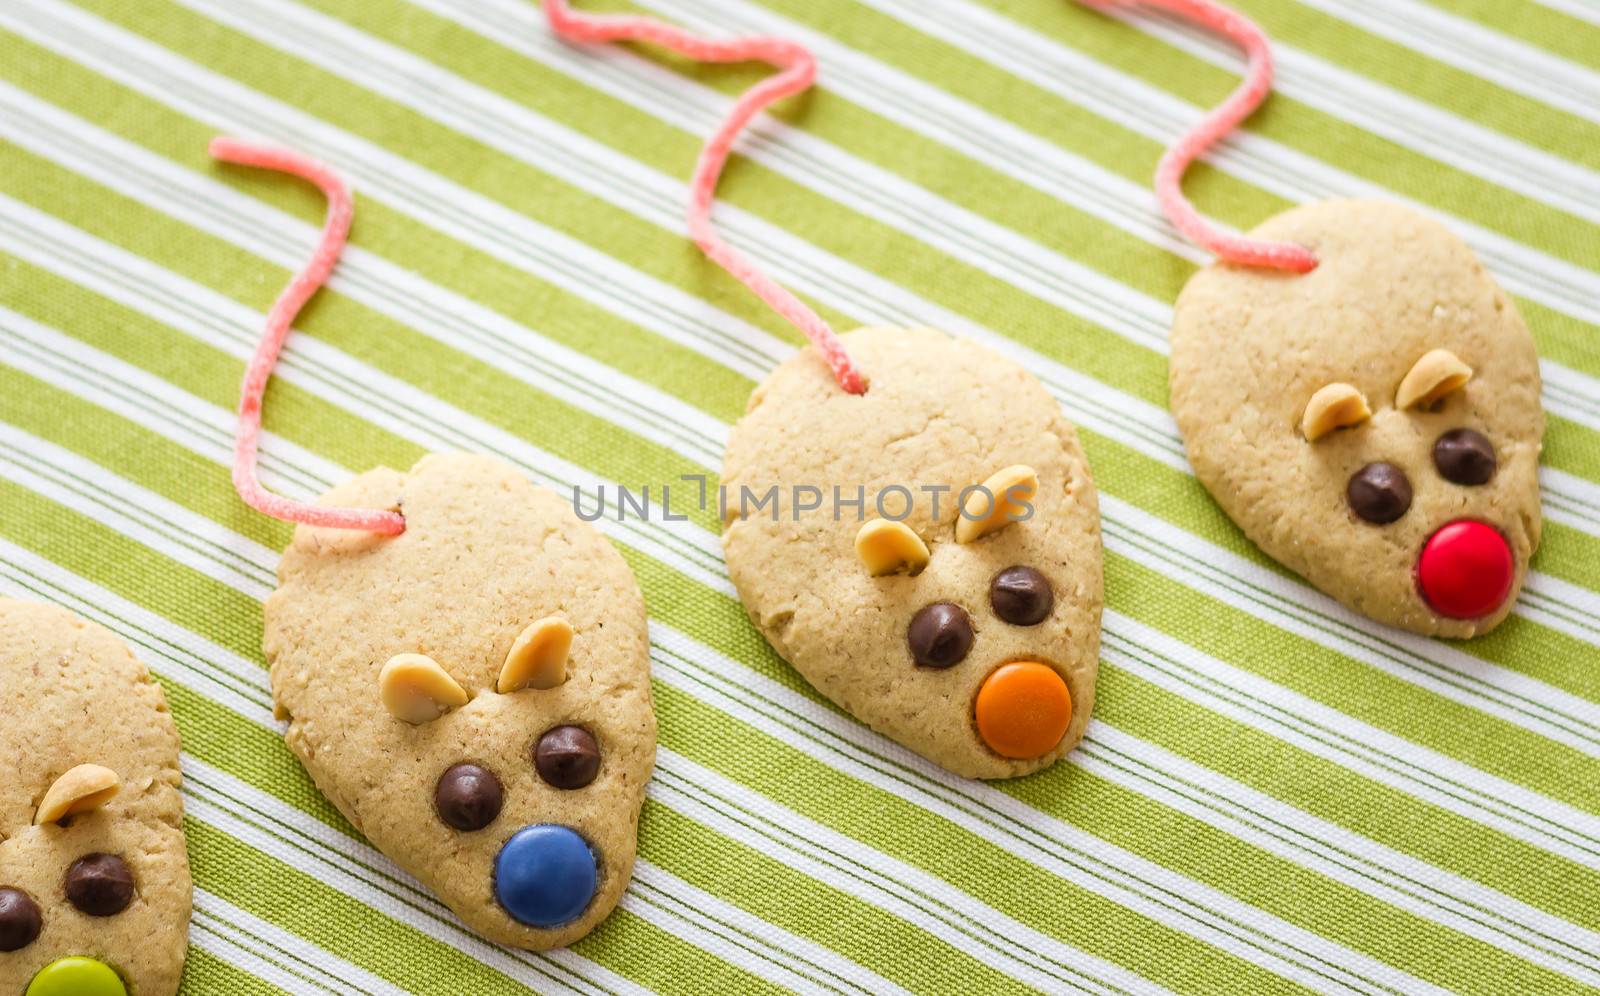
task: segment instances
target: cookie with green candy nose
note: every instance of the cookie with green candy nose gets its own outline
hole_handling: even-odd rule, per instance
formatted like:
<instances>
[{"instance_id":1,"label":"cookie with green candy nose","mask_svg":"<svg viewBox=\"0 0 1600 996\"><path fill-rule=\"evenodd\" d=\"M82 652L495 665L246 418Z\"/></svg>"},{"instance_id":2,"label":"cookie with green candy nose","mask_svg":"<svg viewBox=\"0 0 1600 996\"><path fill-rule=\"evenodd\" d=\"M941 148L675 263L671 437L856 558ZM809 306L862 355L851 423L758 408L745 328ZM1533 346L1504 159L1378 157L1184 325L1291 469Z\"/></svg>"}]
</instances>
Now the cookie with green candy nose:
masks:
<instances>
[{"instance_id":1,"label":"cookie with green candy nose","mask_svg":"<svg viewBox=\"0 0 1600 996\"><path fill-rule=\"evenodd\" d=\"M192 890L182 825L178 734L159 687L126 646L110 632L54 606L0 599L0 688L5 689L5 721L0 724L0 755L11 769L0 783L0 993L46 996L169 996L177 991L185 959Z\"/></svg>"}]
</instances>

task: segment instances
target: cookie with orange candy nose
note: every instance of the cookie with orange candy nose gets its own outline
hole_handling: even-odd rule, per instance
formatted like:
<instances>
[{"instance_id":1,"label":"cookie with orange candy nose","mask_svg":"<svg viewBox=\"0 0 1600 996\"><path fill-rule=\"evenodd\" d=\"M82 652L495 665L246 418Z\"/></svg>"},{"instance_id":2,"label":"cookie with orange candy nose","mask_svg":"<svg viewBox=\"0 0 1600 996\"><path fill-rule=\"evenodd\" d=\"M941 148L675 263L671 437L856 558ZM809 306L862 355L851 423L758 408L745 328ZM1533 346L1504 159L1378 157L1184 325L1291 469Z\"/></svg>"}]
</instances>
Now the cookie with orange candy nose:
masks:
<instances>
[{"instance_id":1,"label":"cookie with orange candy nose","mask_svg":"<svg viewBox=\"0 0 1600 996\"><path fill-rule=\"evenodd\" d=\"M1177 301L1171 344L1171 403L1196 475L1240 527L1263 550L1351 609L1377 620L1423 634L1465 638L1490 631L1509 615L1540 539L1541 519L1538 465L1544 424L1539 366L1532 338L1515 306L1467 246L1437 222L1392 203L1341 201L1305 206L1277 216L1251 234L1309 247L1319 260L1314 271L1298 275L1215 263L1194 276Z\"/></svg>"},{"instance_id":2,"label":"cookie with orange candy nose","mask_svg":"<svg viewBox=\"0 0 1600 996\"><path fill-rule=\"evenodd\" d=\"M869 328L842 335L842 343L869 383L864 395L842 392L816 350L803 350L774 371L752 396L748 412L730 434L723 472L723 545L731 578L748 613L773 647L821 692L869 726L956 774L984 778L1012 777L1048 767L1079 742L1093 710L1102 603L1102 563L1096 491L1075 432L1035 376L983 346L927 329Z\"/></svg>"}]
</instances>

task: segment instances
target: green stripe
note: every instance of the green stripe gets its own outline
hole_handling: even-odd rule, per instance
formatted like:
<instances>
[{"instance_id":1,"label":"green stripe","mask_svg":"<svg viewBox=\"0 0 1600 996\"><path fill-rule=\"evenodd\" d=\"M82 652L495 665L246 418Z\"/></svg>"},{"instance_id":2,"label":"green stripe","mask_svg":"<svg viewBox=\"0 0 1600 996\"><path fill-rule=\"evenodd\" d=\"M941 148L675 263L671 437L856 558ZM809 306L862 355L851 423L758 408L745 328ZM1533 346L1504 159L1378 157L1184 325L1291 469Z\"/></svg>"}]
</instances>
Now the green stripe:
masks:
<instances>
[{"instance_id":1,"label":"green stripe","mask_svg":"<svg viewBox=\"0 0 1600 996\"><path fill-rule=\"evenodd\" d=\"M1600 27L1572 16L1533 0L1428 0L1432 5L1477 22L1509 36L1518 38L1592 69L1600 70Z\"/></svg>"},{"instance_id":2,"label":"green stripe","mask_svg":"<svg viewBox=\"0 0 1600 996\"><path fill-rule=\"evenodd\" d=\"M1293 0L1242 0L1236 5L1259 22L1275 40L1312 53L1333 64L1339 65L1522 141L1591 168L1600 168L1600 126L1489 82L1468 72L1429 58L1409 48L1357 28L1344 21Z\"/></svg>"},{"instance_id":3,"label":"green stripe","mask_svg":"<svg viewBox=\"0 0 1600 996\"><path fill-rule=\"evenodd\" d=\"M1288 984L1080 888L1051 877L974 834L867 784L846 778L785 743L768 738L740 722L723 719L714 723L694 723L698 736L674 749L809 817L951 883L992 906L1088 952L1124 964L1139 964L1138 952L1158 948L1174 952L1173 962L1197 968L1202 977L1237 979L1241 987L1264 992L1288 991ZM674 712L707 709L681 692L657 683L656 706L666 729ZM1159 984L1187 988L1182 976L1146 963L1138 970Z\"/></svg>"},{"instance_id":4,"label":"green stripe","mask_svg":"<svg viewBox=\"0 0 1600 996\"><path fill-rule=\"evenodd\" d=\"M917 992L1022 992L1025 988L984 963L985 948L974 942L966 950L934 941L931 934L871 907L842 890L829 887L752 848L710 830L660 802L647 801L640 836L649 843L651 860L670 868L693 885L732 902L756 916L833 949L853 961L870 966L895 983ZM678 787L682 780L658 773L656 777Z\"/></svg>"},{"instance_id":5,"label":"green stripe","mask_svg":"<svg viewBox=\"0 0 1600 996\"><path fill-rule=\"evenodd\" d=\"M1131 732L1274 798L1405 853L1595 930L1600 928L1600 911L1591 900L1600 885L1600 873L1535 847L1505 833L1460 816L1220 715L1195 708L1186 700L1117 666L1103 666L1098 684L1097 719ZM1387 763L1405 771L1407 764L1391 758Z\"/></svg>"},{"instance_id":6,"label":"green stripe","mask_svg":"<svg viewBox=\"0 0 1600 996\"><path fill-rule=\"evenodd\" d=\"M1162 148L1115 123L1068 105L1059 97L849 0L765 0L764 5L982 107L1135 181L1148 184ZM1586 232L1593 229L1556 210L1402 148L1278 93L1248 124L1249 130L1399 193L1453 213L1542 250L1592 268L1600 268L1600 251ZM985 3L1039 34L1204 108L1218 104L1238 82L1238 76L1070 2L1039 5L1020 0L989 0ZM1213 169L1192 170L1186 188L1205 211L1244 228L1266 218L1286 205L1238 180L1223 182Z\"/></svg>"},{"instance_id":7,"label":"green stripe","mask_svg":"<svg viewBox=\"0 0 1600 996\"><path fill-rule=\"evenodd\" d=\"M206 994L223 993L240 996L287 996L285 991L239 969L191 943L179 992L185 996L202 996Z\"/></svg>"},{"instance_id":8,"label":"green stripe","mask_svg":"<svg viewBox=\"0 0 1600 996\"><path fill-rule=\"evenodd\" d=\"M1589 812L1600 812L1600 761L1480 711L1462 706L1371 668L1353 669L1347 659L1307 641L1276 631L1235 607L1191 594L1163 576L1112 553L1106 557L1107 601L1167 632L1184 634L1183 639L1196 648L1382 729ZM1504 625L1512 628L1527 624L1515 618ZM1200 627L1201 620L1212 620L1213 626Z\"/></svg>"}]
</instances>

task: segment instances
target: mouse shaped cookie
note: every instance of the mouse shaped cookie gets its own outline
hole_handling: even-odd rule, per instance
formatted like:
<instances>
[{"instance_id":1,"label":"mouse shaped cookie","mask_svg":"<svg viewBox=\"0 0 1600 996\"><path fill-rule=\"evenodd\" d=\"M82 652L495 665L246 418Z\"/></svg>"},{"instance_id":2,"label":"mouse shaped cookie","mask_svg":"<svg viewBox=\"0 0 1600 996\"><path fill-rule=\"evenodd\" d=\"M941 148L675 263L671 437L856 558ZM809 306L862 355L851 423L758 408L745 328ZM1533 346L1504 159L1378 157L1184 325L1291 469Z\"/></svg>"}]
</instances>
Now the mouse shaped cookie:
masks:
<instances>
[{"instance_id":1,"label":"mouse shaped cookie","mask_svg":"<svg viewBox=\"0 0 1600 996\"><path fill-rule=\"evenodd\" d=\"M583 936L612 910L630 879L638 820L655 753L645 608L639 588L621 555L556 494L533 485L503 462L484 456L430 454L405 473L377 468L333 490L324 503L400 511L407 526L400 536L300 525L280 565L280 588L265 602L265 646L278 713L289 722L285 739L327 797L374 845L427 886L477 933L496 942L537 950L566 945Z\"/></svg>"},{"instance_id":2,"label":"mouse shaped cookie","mask_svg":"<svg viewBox=\"0 0 1600 996\"><path fill-rule=\"evenodd\" d=\"M1540 539L1541 519L1537 470L1544 424L1539 368L1532 337L1514 305L1467 246L1440 224L1399 204L1337 200L1294 209L1265 222L1251 236L1305 246L1316 253L1317 267L1302 275L1217 263L1194 275L1177 302L1171 340L1170 401L1196 475L1247 536L1273 557L1358 613L1417 633L1465 638L1491 630L1509 614Z\"/></svg>"},{"instance_id":3,"label":"mouse shaped cookie","mask_svg":"<svg viewBox=\"0 0 1600 996\"><path fill-rule=\"evenodd\" d=\"M1016 777L1050 765L1079 741L1091 715L1097 674L1102 576L1097 496L1076 433L1035 377L987 348L928 329L870 328L843 335L841 341L868 381L864 395L842 392L816 350L804 350L777 368L755 392L727 444L723 474L726 503L723 545L731 577L750 616L775 649L821 692L868 725L956 774L984 778ZM752 507L776 488L775 503Z\"/></svg>"},{"instance_id":4,"label":"mouse shaped cookie","mask_svg":"<svg viewBox=\"0 0 1600 996\"><path fill-rule=\"evenodd\" d=\"M124 644L110 632L53 606L0 598L0 681L5 703L0 730L0 755L7 769L0 783L0 993L34 996L169 996L177 991L187 951L192 886L182 826L179 737L159 686Z\"/></svg>"}]
</instances>

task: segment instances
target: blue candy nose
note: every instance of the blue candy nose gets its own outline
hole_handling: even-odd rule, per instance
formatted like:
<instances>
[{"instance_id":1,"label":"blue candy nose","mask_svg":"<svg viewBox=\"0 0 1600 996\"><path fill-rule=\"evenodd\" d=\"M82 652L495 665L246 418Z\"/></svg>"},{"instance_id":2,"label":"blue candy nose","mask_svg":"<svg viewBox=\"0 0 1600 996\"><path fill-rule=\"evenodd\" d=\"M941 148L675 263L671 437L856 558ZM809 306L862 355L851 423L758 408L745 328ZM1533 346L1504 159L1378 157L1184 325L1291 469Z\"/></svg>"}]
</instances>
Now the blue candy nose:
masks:
<instances>
[{"instance_id":1,"label":"blue candy nose","mask_svg":"<svg viewBox=\"0 0 1600 996\"><path fill-rule=\"evenodd\" d=\"M594 855L582 837L569 827L551 824L526 826L512 836L502 848L495 861L494 890L499 903L519 922L541 928L555 927L576 919L588 905L596 891L597 869Z\"/></svg>"}]
</instances>

